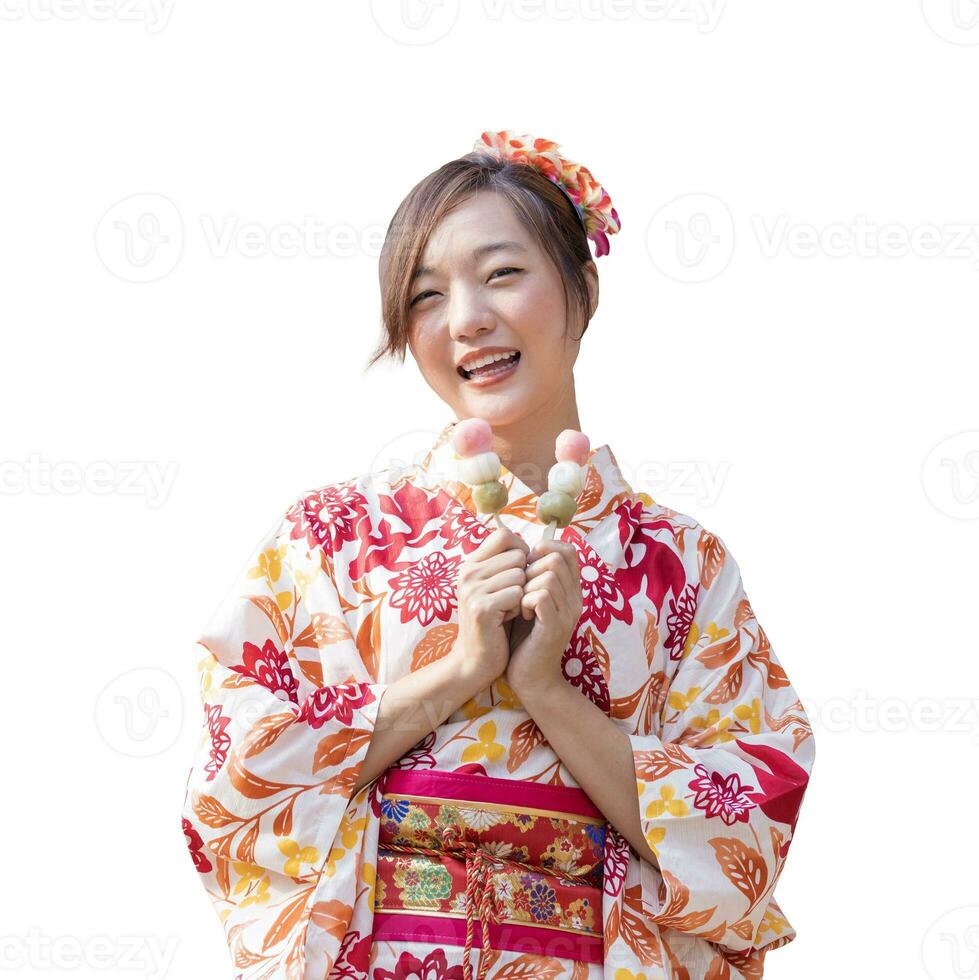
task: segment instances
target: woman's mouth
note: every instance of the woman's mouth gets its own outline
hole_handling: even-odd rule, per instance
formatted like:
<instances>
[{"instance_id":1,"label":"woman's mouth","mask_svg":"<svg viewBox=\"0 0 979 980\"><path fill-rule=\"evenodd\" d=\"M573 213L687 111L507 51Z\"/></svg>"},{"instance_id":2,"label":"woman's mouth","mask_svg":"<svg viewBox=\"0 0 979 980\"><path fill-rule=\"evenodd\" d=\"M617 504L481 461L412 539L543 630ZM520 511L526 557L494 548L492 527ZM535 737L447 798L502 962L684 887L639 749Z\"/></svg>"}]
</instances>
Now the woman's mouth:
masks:
<instances>
[{"instance_id":1,"label":"woman's mouth","mask_svg":"<svg viewBox=\"0 0 979 980\"><path fill-rule=\"evenodd\" d=\"M493 384L513 374L521 358L521 353L517 350L515 353L504 358L483 366L468 371L462 367L458 368L458 373L469 383L480 387Z\"/></svg>"}]
</instances>

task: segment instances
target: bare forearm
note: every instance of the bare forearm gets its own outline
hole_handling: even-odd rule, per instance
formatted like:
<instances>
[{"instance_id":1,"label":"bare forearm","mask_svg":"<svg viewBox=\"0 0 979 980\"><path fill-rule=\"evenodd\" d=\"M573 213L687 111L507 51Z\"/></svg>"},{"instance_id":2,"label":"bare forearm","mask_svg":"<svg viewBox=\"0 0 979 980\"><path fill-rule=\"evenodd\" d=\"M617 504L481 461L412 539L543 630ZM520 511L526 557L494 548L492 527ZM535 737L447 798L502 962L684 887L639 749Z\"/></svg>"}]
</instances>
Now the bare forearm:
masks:
<instances>
[{"instance_id":1,"label":"bare forearm","mask_svg":"<svg viewBox=\"0 0 979 980\"><path fill-rule=\"evenodd\" d=\"M562 678L544 687L516 692L520 700L550 745L581 787L609 821L642 858L658 866L656 856L644 838L640 820L637 784L631 744L627 734L595 704Z\"/></svg>"},{"instance_id":2,"label":"bare forearm","mask_svg":"<svg viewBox=\"0 0 979 980\"><path fill-rule=\"evenodd\" d=\"M466 668L456 650L443 657L407 674L390 685L382 694L370 743L354 789L354 794L382 773L475 694L489 686L493 680Z\"/></svg>"}]
</instances>

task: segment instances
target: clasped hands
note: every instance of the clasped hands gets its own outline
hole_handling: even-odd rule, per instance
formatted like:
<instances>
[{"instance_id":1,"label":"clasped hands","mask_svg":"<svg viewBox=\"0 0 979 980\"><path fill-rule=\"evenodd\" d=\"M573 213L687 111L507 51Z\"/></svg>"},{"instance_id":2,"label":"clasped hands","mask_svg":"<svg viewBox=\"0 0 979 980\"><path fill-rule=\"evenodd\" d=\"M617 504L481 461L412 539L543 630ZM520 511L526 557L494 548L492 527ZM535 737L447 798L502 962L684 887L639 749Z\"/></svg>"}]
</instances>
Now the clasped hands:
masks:
<instances>
[{"instance_id":1,"label":"clasped hands","mask_svg":"<svg viewBox=\"0 0 979 980\"><path fill-rule=\"evenodd\" d=\"M504 680L519 699L525 691L539 692L564 682L561 668L562 658L582 612L580 568L575 547L570 542L543 538L531 549L521 537L508 529L495 529L460 568L458 586L460 637L465 633L464 654L482 660L489 677L504 675Z\"/></svg>"}]
</instances>

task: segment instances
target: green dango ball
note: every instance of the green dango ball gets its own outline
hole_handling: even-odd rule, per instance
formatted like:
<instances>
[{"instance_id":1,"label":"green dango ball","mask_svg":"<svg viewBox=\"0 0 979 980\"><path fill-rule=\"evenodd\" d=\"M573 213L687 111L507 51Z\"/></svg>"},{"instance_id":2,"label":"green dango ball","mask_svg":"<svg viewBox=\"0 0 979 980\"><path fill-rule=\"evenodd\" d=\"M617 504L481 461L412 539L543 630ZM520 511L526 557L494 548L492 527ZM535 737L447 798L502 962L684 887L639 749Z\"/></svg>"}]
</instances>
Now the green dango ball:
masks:
<instances>
[{"instance_id":1,"label":"green dango ball","mask_svg":"<svg viewBox=\"0 0 979 980\"><path fill-rule=\"evenodd\" d=\"M564 492L548 490L541 494L538 500L536 510L537 516L541 523L546 525L556 520L557 526L563 528L570 524L577 508L576 500Z\"/></svg>"},{"instance_id":2,"label":"green dango ball","mask_svg":"<svg viewBox=\"0 0 979 980\"><path fill-rule=\"evenodd\" d=\"M480 483L472 486L472 496L478 512L483 513L497 513L504 508L508 499L508 492L506 487L501 481L491 481L493 482Z\"/></svg>"}]
</instances>

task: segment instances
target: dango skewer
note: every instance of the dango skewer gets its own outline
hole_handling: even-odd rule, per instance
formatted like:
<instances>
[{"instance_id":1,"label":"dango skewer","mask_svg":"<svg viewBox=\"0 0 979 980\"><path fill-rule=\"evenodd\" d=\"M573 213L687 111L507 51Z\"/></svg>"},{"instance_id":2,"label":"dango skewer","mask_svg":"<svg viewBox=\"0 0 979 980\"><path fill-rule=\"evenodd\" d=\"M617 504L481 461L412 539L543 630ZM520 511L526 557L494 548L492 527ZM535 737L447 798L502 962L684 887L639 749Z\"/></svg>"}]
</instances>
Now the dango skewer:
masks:
<instances>
[{"instance_id":1,"label":"dango skewer","mask_svg":"<svg viewBox=\"0 0 979 980\"><path fill-rule=\"evenodd\" d=\"M566 429L559 434L555 443L555 463L548 472L548 489L539 497L536 509L538 520L547 525L543 533L543 539L553 539L556 527L565 527L570 524L577 509L577 498L583 488L587 473L585 467L590 448L590 442L587 436L576 430Z\"/></svg>"}]
</instances>

